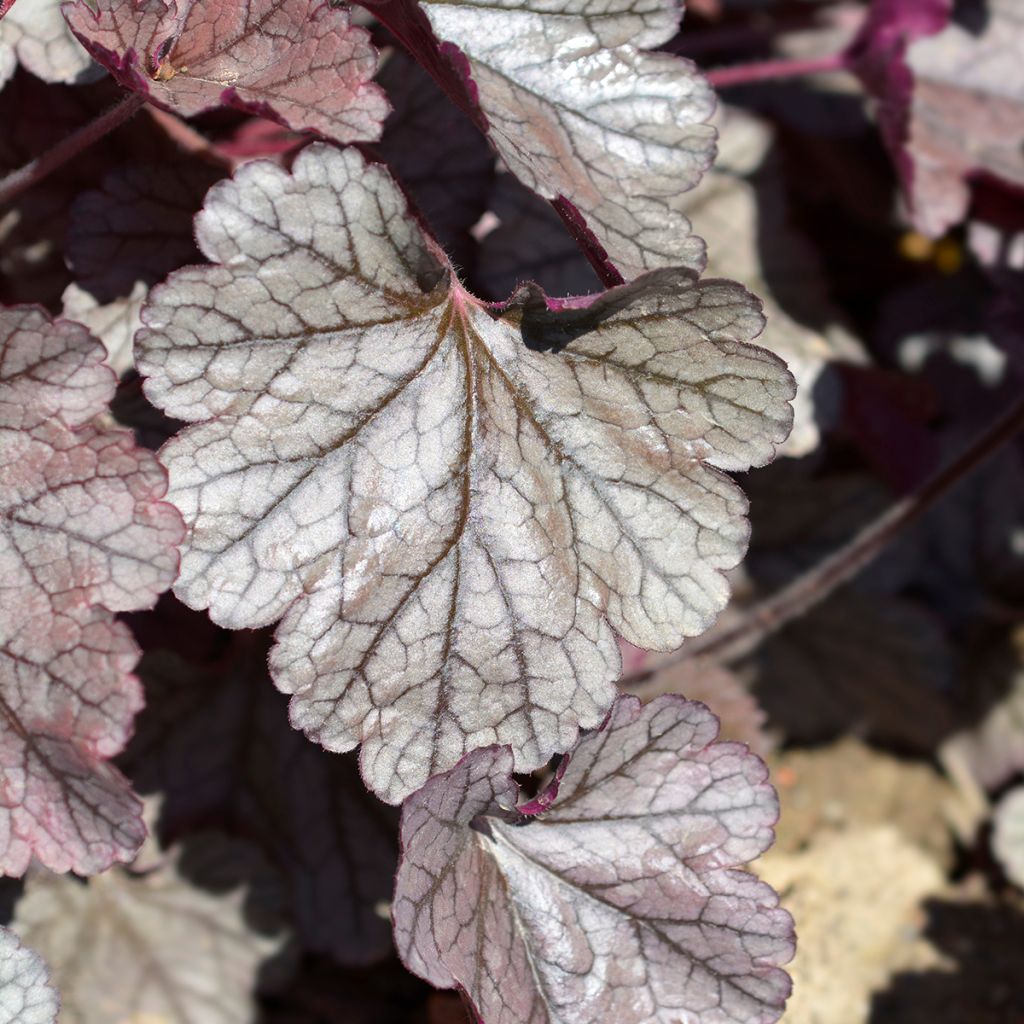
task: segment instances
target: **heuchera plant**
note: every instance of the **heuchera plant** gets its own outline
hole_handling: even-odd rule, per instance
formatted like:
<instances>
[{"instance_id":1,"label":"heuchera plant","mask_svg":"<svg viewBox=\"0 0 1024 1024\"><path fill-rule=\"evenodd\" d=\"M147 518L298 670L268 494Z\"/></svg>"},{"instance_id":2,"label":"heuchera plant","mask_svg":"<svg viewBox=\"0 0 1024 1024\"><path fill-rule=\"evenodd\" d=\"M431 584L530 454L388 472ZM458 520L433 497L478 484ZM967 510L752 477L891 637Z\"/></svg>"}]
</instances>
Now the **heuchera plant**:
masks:
<instances>
[{"instance_id":1,"label":"heuchera plant","mask_svg":"<svg viewBox=\"0 0 1024 1024\"><path fill-rule=\"evenodd\" d=\"M59 1002L37 951L62 962L75 947L101 942L107 960L82 963L60 983L64 1020L248 1021L257 970L288 967L288 937L347 966L370 964L393 944L408 969L439 988L457 988L485 1024L767 1024L783 1014L794 925L770 887L742 869L770 846L779 806L762 761L743 744L718 740L718 721L705 705L679 696L618 696L623 650L639 667L709 630L730 597L725 574L743 559L750 532L745 494L729 474L767 465L791 432L796 383L782 358L760 346L761 301L734 281L702 276L709 254L688 220L692 190L715 159L714 90L691 62L666 51L683 13L675 0L368 0L357 10L323 0L6 0L0 3L0 99L9 115L0 154L0 241L34 267L18 231L43 233L56 215L49 185L78 170L63 252L73 275L58 316L33 303L32 274L5 290L0 329L0 874L29 877L13 932L0 929L0 1020L48 1024ZM1016 101L983 124L958 97L964 74L1011 58L999 39L950 35L950 3L881 0L833 66L853 70L872 94L916 224L934 234L965 216L969 175L982 170L1017 180ZM81 125L58 142L17 99L22 90L53 97L53 118ZM721 680L757 738L760 718L730 673L709 667L703 694ZM74 116L75 91L117 101L92 122ZM993 23L1018 19L1012 3L993 0ZM481 239L482 265L464 274L463 257ZM531 279L531 268L566 285L558 295Z\"/></svg>"}]
</instances>

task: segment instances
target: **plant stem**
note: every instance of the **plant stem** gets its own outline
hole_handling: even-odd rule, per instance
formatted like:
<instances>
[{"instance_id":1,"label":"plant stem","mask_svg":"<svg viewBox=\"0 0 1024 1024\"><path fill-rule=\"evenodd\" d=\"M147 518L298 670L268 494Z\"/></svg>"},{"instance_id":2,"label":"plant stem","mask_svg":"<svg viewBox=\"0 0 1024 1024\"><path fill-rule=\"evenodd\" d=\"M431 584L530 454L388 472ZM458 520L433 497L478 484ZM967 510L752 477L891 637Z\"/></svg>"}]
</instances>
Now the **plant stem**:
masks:
<instances>
[{"instance_id":1,"label":"plant stem","mask_svg":"<svg viewBox=\"0 0 1024 1024\"><path fill-rule=\"evenodd\" d=\"M847 58L844 52L837 52L826 56L806 59L780 59L708 70L704 72L707 81L713 86L718 89L764 81L777 80L845 69L847 65Z\"/></svg>"},{"instance_id":2,"label":"plant stem","mask_svg":"<svg viewBox=\"0 0 1024 1024\"><path fill-rule=\"evenodd\" d=\"M23 191L37 183L62 166L86 148L121 125L137 112L145 104L145 97L135 93L130 93L114 106L92 121L83 126L44 153L0 180L0 207Z\"/></svg>"},{"instance_id":3,"label":"plant stem","mask_svg":"<svg viewBox=\"0 0 1024 1024\"><path fill-rule=\"evenodd\" d=\"M950 464L933 475L920 487L891 506L854 536L847 544L755 606L734 627L718 632L712 631L688 643L672 658L662 662L657 667L622 678L623 685L638 684L669 665L701 657L710 657L721 663L734 661L748 654L767 638L801 616L855 576L871 562L903 531L998 448L1024 430L1024 399L1020 399L987 428Z\"/></svg>"}]
</instances>

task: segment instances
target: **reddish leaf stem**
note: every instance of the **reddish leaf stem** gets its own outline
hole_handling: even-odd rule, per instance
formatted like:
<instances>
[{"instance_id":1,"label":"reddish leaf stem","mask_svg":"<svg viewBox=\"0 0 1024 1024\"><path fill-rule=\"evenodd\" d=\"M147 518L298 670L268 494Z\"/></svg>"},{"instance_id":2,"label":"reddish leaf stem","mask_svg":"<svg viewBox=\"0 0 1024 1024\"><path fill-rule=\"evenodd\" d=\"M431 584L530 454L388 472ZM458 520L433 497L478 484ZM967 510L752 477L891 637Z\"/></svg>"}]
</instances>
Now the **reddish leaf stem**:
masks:
<instances>
[{"instance_id":1,"label":"reddish leaf stem","mask_svg":"<svg viewBox=\"0 0 1024 1024\"><path fill-rule=\"evenodd\" d=\"M783 59L712 69L704 72L707 81L713 86L718 89L764 81L777 80L845 69L847 65L847 55L842 51L821 57L802 59Z\"/></svg>"},{"instance_id":2,"label":"reddish leaf stem","mask_svg":"<svg viewBox=\"0 0 1024 1024\"><path fill-rule=\"evenodd\" d=\"M621 682L626 685L636 685L669 665L702 657L710 657L719 662L734 661L748 654L767 638L804 614L865 568L903 531L997 449L1024 430L1024 399L1020 399L987 428L950 464L933 475L920 487L895 503L860 531L844 546L755 606L735 625L727 630L710 632L688 643L672 658L662 662L655 668L624 677Z\"/></svg>"},{"instance_id":3,"label":"reddish leaf stem","mask_svg":"<svg viewBox=\"0 0 1024 1024\"><path fill-rule=\"evenodd\" d=\"M135 93L130 93L114 106L92 121L83 126L44 153L0 180L0 207L23 191L39 182L69 161L89 146L118 127L136 113L145 104L145 97Z\"/></svg>"}]
</instances>

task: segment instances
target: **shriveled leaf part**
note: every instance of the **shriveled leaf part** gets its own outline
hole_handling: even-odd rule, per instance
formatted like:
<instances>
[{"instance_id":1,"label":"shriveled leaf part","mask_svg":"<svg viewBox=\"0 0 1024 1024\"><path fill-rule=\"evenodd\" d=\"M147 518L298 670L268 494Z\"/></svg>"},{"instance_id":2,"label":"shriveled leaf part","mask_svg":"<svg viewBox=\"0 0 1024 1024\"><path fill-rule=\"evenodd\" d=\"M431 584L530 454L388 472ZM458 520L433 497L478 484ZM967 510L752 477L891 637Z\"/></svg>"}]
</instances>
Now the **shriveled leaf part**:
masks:
<instances>
[{"instance_id":1,"label":"shriveled leaf part","mask_svg":"<svg viewBox=\"0 0 1024 1024\"><path fill-rule=\"evenodd\" d=\"M703 266L704 243L691 233L680 198L698 181L714 157L714 131L705 123L714 109L713 93L690 62L668 54L642 52L665 44L678 30L679 6L663 0L635 4L626 0L563 0L559 2L495 0L469 4L425 0L420 6L437 38L458 51L471 79L469 90L485 115L489 136L508 167L524 184L548 199L567 198L579 211L619 271L629 280L652 268L684 265L698 270ZM397 2L365 4L389 25L396 19Z\"/></svg>"},{"instance_id":2,"label":"shriveled leaf part","mask_svg":"<svg viewBox=\"0 0 1024 1024\"><path fill-rule=\"evenodd\" d=\"M17 935L5 928L0 927L0 1024L56 1024L60 1002L57 993L49 982L48 970L40 956L32 950L22 945Z\"/></svg>"},{"instance_id":3,"label":"shriveled leaf part","mask_svg":"<svg viewBox=\"0 0 1024 1024\"><path fill-rule=\"evenodd\" d=\"M1024 69L1019 58L1024 44L1024 11L1016 0L990 0L982 26L954 22L938 34L916 41L907 52L915 82L910 114L908 148L913 167L910 185L912 211L916 225L926 234L938 236L964 218L970 200L969 176L983 171L1020 188L1024 187Z\"/></svg>"},{"instance_id":4,"label":"shriveled leaf part","mask_svg":"<svg viewBox=\"0 0 1024 1024\"><path fill-rule=\"evenodd\" d=\"M342 142L377 139L388 108L382 92L371 80L376 69L376 55L365 30L352 26L349 11L325 0L219 0L78 0L63 7L70 26L89 51L121 84L144 94L153 102L188 117L224 104L270 117L293 129L313 131Z\"/></svg>"},{"instance_id":5,"label":"shriveled leaf part","mask_svg":"<svg viewBox=\"0 0 1024 1024\"><path fill-rule=\"evenodd\" d=\"M669 696L642 707L635 698L620 697L602 731L584 738L572 753L562 779L528 810L544 809L526 820L514 812L518 789L509 776L513 761L506 747L471 752L454 770L432 779L404 805L402 827L403 852L393 906L396 944L407 967L437 986L465 988L487 1024L581 1024L606 1020L629 1024L772 1022L780 1017L790 984L781 967L793 954L792 921L770 888L738 868L768 848L778 807L763 763L739 744L715 742L718 723L704 705Z\"/></svg>"},{"instance_id":6,"label":"shriveled leaf part","mask_svg":"<svg viewBox=\"0 0 1024 1024\"><path fill-rule=\"evenodd\" d=\"M33 853L52 870L91 873L132 857L144 835L139 804L121 775L105 761L123 748L142 698L131 671L139 655L128 631L111 612L146 607L171 583L177 562L174 546L181 536L181 518L161 499L167 482L153 455L136 448L129 433L103 430L88 421L104 409L113 388L113 374L102 364L103 348L81 325L50 319L33 306L0 309L0 712L0 874L23 874Z\"/></svg>"},{"instance_id":7,"label":"shriveled leaf part","mask_svg":"<svg viewBox=\"0 0 1024 1024\"><path fill-rule=\"evenodd\" d=\"M579 309L549 310L538 290L525 287L501 310L485 306L462 289L436 248L416 227L393 180L353 152L314 146L301 153L292 175L258 162L213 189L196 225L199 244L216 267L181 270L152 293L136 348L150 399L177 418L201 421L163 448L173 499L191 527L176 593L233 629L268 624L284 615L271 663L276 683L292 697L292 722L333 751L363 743L362 771L374 792L396 802L475 746L509 742L521 769L535 768L572 743L579 728L597 726L611 702L619 659L609 625L640 647L667 649L704 630L728 598L722 571L738 562L746 542L745 501L737 486L711 466L732 470L766 462L789 429L792 381L779 360L747 343L763 325L755 299L730 281L699 282L685 269L654 272Z\"/></svg>"},{"instance_id":8,"label":"shriveled leaf part","mask_svg":"<svg viewBox=\"0 0 1024 1024\"><path fill-rule=\"evenodd\" d=\"M60 0L20 0L16 8L12 8L0 21L0 85L13 73L15 64L19 63L29 71L46 82L71 84L88 80L102 73L70 30L61 12Z\"/></svg>"},{"instance_id":9,"label":"shriveled leaf part","mask_svg":"<svg viewBox=\"0 0 1024 1024\"><path fill-rule=\"evenodd\" d=\"M168 652L147 653L138 670L146 688L146 708L137 720L136 733L121 763L140 791L161 793L158 834L165 837L181 836L207 823L258 843L282 878L295 924L306 950L329 954L344 964L365 964L384 956L391 948L387 926L377 907L389 900L397 856L397 815L366 792L353 758L321 750L289 727L286 699L275 690L266 672L266 645L243 634L221 659L208 666L193 665Z\"/></svg>"},{"instance_id":10,"label":"shriveled leaf part","mask_svg":"<svg viewBox=\"0 0 1024 1024\"><path fill-rule=\"evenodd\" d=\"M249 1024L256 1014L254 991L258 968L280 948L282 937L256 932L247 923L243 909L246 890L223 882L238 865L238 852L213 836L204 846L188 851L194 863L186 870L178 850L162 866L137 877L117 868L81 884L73 878L45 875L29 879L12 925L21 937L46 957L62 997L60 1024L109 1024L117 1022L188 1024ZM218 883L203 889L190 880L194 874Z\"/></svg>"}]
</instances>

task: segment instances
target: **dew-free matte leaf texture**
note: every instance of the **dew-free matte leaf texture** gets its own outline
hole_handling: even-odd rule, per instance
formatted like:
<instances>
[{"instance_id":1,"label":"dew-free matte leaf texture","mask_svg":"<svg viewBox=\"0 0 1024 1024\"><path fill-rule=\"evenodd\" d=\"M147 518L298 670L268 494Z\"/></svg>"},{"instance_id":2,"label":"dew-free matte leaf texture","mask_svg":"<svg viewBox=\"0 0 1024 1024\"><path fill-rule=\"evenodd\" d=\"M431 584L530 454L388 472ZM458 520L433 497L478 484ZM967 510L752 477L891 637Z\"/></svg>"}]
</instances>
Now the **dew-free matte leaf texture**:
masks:
<instances>
[{"instance_id":1,"label":"dew-free matte leaf texture","mask_svg":"<svg viewBox=\"0 0 1024 1024\"><path fill-rule=\"evenodd\" d=\"M17 935L5 928L0 927L0 1024L56 1024L59 1006L59 998L54 988L50 985L47 968L38 954L22 945Z\"/></svg>"},{"instance_id":2,"label":"dew-free matte leaf texture","mask_svg":"<svg viewBox=\"0 0 1024 1024\"><path fill-rule=\"evenodd\" d=\"M30 879L18 904L13 927L24 940L45 957L62 999L61 1024L248 1024L255 1019L254 993L258 968L280 948L282 937L257 931L248 923L243 907L247 891L232 874L241 863L239 850L214 835L191 845L183 857L176 850L162 865L136 877L118 868L82 883L72 878L44 874Z\"/></svg>"},{"instance_id":3,"label":"dew-free matte leaf texture","mask_svg":"<svg viewBox=\"0 0 1024 1024\"><path fill-rule=\"evenodd\" d=\"M91 69L100 74L89 55L71 32L61 12L60 0L20 0L16 8L12 8L0 21L0 85L13 73L15 65L19 63L33 74L47 82L69 84L93 78Z\"/></svg>"},{"instance_id":4,"label":"dew-free matte leaf texture","mask_svg":"<svg viewBox=\"0 0 1024 1024\"><path fill-rule=\"evenodd\" d=\"M487 1024L643 1024L771 1022L780 1018L790 983L781 967L793 954L792 921L768 886L738 869L771 845L778 807L763 763L740 744L716 742L717 721L705 706L668 695L642 707L634 697L620 697L602 731L585 737L571 753L563 776L523 814L516 814L517 787L510 777L512 758L506 747L471 752L454 770L432 779L404 805L402 825L403 852L393 907L396 943L406 966L437 986L465 988Z\"/></svg>"},{"instance_id":5,"label":"dew-free matte leaf texture","mask_svg":"<svg viewBox=\"0 0 1024 1024\"><path fill-rule=\"evenodd\" d=\"M138 653L128 631L111 613L149 606L174 577L182 522L172 507L160 501L167 482L153 455L137 449L129 433L102 429L90 420L104 410L113 389L114 375L102 364L103 348L80 324L51 320L34 306L0 309L0 721L0 874L22 874L32 853L53 870L91 873L132 857L144 835L138 804L122 776L105 761L123 748L142 697L132 671Z\"/></svg>"},{"instance_id":6,"label":"dew-free matte leaf texture","mask_svg":"<svg viewBox=\"0 0 1024 1024\"><path fill-rule=\"evenodd\" d=\"M705 123L714 109L713 93L691 63L666 53L647 53L675 36L680 14L677 4L663 0L557 0L492 0L471 4L426 1L420 6L451 65L450 75L468 74L468 91L483 112L491 140L511 171L526 185L548 199L566 198L579 210L616 267L628 279L655 267L683 265L701 268L704 248L682 213L680 197L700 179L714 157L714 131ZM412 0L376 1L365 5L400 33ZM419 51L420 58L430 62L432 54Z\"/></svg>"},{"instance_id":7,"label":"dew-free matte leaf texture","mask_svg":"<svg viewBox=\"0 0 1024 1024\"><path fill-rule=\"evenodd\" d=\"M292 723L333 751L363 743L362 768L371 789L396 802L474 747L509 742L520 769L536 768L602 719L612 700L619 659L611 627L639 647L668 649L705 630L728 597L722 570L738 562L748 538L743 493L714 467L733 470L768 461L790 427L792 382L781 361L748 343L763 326L756 300L730 281L697 281L690 270L660 270L597 298L586 308L549 309L538 289L524 288L502 309L485 306L463 289L437 249L418 229L392 179L355 153L316 145L300 154L292 177L269 163L253 163L213 189L197 222L198 244L216 267L181 270L151 294L136 349L150 399L176 418L201 421L163 448L173 499L190 526L176 593L231 628L265 625L284 616L270 664L278 687L292 694Z\"/></svg>"},{"instance_id":8,"label":"dew-free matte leaf texture","mask_svg":"<svg viewBox=\"0 0 1024 1024\"><path fill-rule=\"evenodd\" d=\"M69 23L93 57L121 83L174 112L190 116L225 104L273 118L296 130L310 130L342 142L376 139L388 108L382 92L371 80L376 68L376 55L364 30L351 25L349 12L324 0L78 0L63 7Z\"/></svg>"},{"instance_id":9,"label":"dew-free matte leaf texture","mask_svg":"<svg viewBox=\"0 0 1024 1024\"><path fill-rule=\"evenodd\" d=\"M494 172L495 156L486 139L418 64L402 51L390 53L377 80L385 88L393 110L385 124L378 151L397 180L412 195L416 208L425 218L432 236L443 246L456 266L463 265L471 247L469 231L484 212Z\"/></svg>"},{"instance_id":10,"label":"dew-free matte leaf texture","mask_svg":"<svg viewBox=\"0 0 1024 1024\"><path fill-rule=\"evenodd\" d=\"M146 654L138 670L145 686L146 708L137 720L135 737L120 762L141 793L161 793L158 835L179 837L205 824L257 842L283 880L292 916L306 950L325 953L346 964L365 964L386 954L391 947L387 924L378 909L390 899L397 854L397 814L367 793L352 755L332 754L319 748L289 727L287 703L266 674L266 638L241 633L220 658L207 665L195 665L165 650Z\"/></svg>"},{"instance_id":11,"label":"dew-free matte leaf texture","mask_svg":"<svg viewBox=\"0 0 1024 1024\"><path fill-rule=\"evenodd\" d=\"M1024 70L1019 57L1024 48L1024 10L1018 0L989 0L985 7L966 5L964 23L955 21L939 33L915 42L906 53L915 80L910 113L908 147L913 166L909 187L915 223L925 233L938 236L964 218L970 200L969 177L983 172L1024 189Z\"/></svg>"},{"instance_id":12,"label":"dew-free matte leaf texture","mask_svg":"<svg viewBox=\"0 0 1024 1024\"><path fill-rule=\"evenodd\" d=\"M164 161L158 164L119 166L105 177L101 189L79 193L72 206L65 254L78 284L102 303L129 296L138 280L150 286L163 279L172 269L201 260L192 235L192 221L210 187L224 175L222 170L205 162L181 160Z\"/></svg>"}]
</instances>

